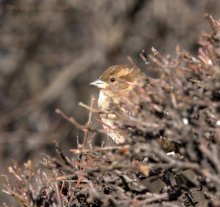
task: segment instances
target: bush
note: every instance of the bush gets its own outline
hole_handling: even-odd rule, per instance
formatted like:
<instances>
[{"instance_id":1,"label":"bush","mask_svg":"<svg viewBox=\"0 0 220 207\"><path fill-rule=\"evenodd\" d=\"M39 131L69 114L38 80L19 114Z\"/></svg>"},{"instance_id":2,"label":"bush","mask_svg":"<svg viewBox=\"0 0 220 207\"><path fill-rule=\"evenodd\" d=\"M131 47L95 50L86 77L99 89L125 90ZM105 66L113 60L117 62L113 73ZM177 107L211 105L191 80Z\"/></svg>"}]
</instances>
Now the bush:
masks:
<instances>
[{"instance_id":1,"label":"bush","mask_svg":"<svg viewBox=\"0 0 220 207\"><path fill-rule=\"evenodd\" d=\"M14 197L19 206L128 206L219 206L220 202L220 145L220 127L220 22L208 15L207 17L213 30L213 33L203 33L199 40L200 47L198 51L198 55L194 57L188 53L177 48L175 57L161 55L156 49L152 49L153 55L147 55L142 51L141 56L148 66L160 72L160 77L156 79L146 76L147 86L137 86L134 91L136 102L123 100L120 105L113 104L112 113L119 113L122 118L117 130L125 130L132 141L122 145L113 146L93 147L89 144L96 133L106 133L101 129L92 128L92 113L101 113L93 108L93 98L91 106L81 105L90 111L89 122L85 125L80 125L73 117L69 117L60 110L56 110L62 117L76 126L85 133L83 145L78 144L78 149L71 149L72 155L67 157L60 147L56 142L56 149L60 158L46 156L38 169L32 166L32 162L28 161L21 170L15 165L9 168L9 172L13 175L17 186L11 184L9 179L7 187L4 191ZM132 118L121 110L122 105L128 110L139 109Z\"/></svg>"}]
</instances>

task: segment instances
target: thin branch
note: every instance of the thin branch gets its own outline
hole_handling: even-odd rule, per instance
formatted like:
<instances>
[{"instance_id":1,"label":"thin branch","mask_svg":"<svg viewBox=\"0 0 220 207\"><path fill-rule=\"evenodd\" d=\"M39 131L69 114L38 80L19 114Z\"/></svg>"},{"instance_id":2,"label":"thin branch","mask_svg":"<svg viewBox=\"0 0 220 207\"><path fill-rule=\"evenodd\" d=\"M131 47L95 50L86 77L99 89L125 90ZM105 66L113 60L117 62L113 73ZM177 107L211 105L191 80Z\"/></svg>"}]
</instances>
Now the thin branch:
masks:
<instances>
[{"instance_id":1,"label":"thin branch","mask_svg":"<svg viewBox=\"0 0 220 207\"><path fill-rule=\"evenodd\" d=\"M85 126L87 128L91 128L92 122L92 116L93 112L90 110L88 120ZM85 131L83 143L83 147L86 147L88 142L89 131ZM95 98L92 94L90 108L93 108L94 107L95 99Z\"/></svg>"}]
</instances>

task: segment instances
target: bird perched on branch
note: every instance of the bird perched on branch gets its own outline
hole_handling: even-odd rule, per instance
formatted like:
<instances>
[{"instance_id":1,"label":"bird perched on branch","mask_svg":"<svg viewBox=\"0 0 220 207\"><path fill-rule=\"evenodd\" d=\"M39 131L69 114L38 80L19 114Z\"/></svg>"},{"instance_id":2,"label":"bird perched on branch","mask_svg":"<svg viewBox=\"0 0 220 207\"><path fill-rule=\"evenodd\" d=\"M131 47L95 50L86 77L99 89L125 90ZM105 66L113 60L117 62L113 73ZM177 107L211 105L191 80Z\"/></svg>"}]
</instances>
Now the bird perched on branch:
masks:
<instances>
[{"instance_id":1,"label":"bird perched on branch","mask_svg":"<svg viewBox=\"0 0 220 207\"><path fill-rule=\"evenodd\" d=\"M157 139L163 150L167 152L176 151L176 144L160 136L160 132L163 127L158 120L157 114L159 110L163 113L163 109L152 101L150 96L154 94L154 90L158 84L156 80L151 79L141 72L138 68L126 65L116 65L111 67L110 67L96 80L90 84L100 89L98 101L98 107L103 112L101 115L102 124L108 135L116 144L121 144L130 140L130 133L145 139L151 138L151 133L153 134L153 138Z\"/></svg>"},{"instance_id":2,"label":"bird perched on branch","mask_svg":"<svg viewBox=\"0 0 220 207\"><path fill-rule=\"evenodd\" d=\"M134 87L143 85L144 81L144 74L137 68L125 65L116 65L109 68L96 80L90 84L100 89L98 101L98 106L100 110L107 111L107 113L101 114L101 121L102 119L104 129L106 129L108 136L117 144L124 143L127 138L127 135L124 130L120 130L119 127L122 117L121 117L124 111L126 115L127 114L131 114L134 110L133 108L131 112L126 109L126 102L131 101L135 101L131 98ZM118 108L114 108L114 106L121 106Z\"/></svg>"}]
</instances>

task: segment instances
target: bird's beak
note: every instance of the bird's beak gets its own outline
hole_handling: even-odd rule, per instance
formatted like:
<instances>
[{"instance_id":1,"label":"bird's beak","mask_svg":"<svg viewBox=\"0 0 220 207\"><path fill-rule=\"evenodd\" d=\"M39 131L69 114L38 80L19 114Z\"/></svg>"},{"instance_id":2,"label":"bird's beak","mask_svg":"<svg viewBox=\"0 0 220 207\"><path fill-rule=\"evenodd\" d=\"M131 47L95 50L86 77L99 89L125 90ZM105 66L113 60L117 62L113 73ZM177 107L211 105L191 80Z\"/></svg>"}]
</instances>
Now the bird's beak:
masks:
<instances>
[{"instance_id":1,"label":"bird's beak","mask_svg":"<svg viewBox=\"0 0 220 207\"><path fill-rule=\"evenodd\" d=\"M107 87L107 83L99 79L98 79L94 81L89 84L92 85L96 87L101 89L105 89Z\"/></svg>"}]
</instances>

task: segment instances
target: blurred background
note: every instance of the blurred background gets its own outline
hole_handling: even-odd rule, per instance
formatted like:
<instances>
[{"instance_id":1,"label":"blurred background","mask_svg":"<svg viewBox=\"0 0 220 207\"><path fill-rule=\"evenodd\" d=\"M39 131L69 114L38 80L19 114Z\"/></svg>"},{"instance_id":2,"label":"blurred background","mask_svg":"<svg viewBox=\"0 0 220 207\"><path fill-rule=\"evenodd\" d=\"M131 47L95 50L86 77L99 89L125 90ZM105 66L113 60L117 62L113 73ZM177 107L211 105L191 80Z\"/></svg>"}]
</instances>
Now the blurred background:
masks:
<instances>
[{"instance_id":1,"label":"blurred background","mask_svg":"<svg viewBox=\"0 0 220 207\"><path fill-rule=\"evenodd\" d=\"M209 25L204 16L205 13L209 13L219 20L220 0L184 0L180 1L174 0L122 0L118 1L106 0L68 0L64 1L52 0L2 0L0 4L0 164L0 174L6 174L9 166L15 161L21 164L29 159L37 163L42 159L43 152L51 155L55 154L53 140L58 140L67 154L69 149L76 146L77 136L80 140L81 133L75 128L55 113L55 109L59 108L69 115L73 116L81 123L85 123L89 112L78 106L78 102L90 103L91 94L97 95L97 90L89 86L90 82L94 80L108 67L115 64L129 63L127 58L129 55L142 70L147 70L139 56L140 51L144 48L147 54L152 46L162 53L174 55L177 44L195 55L198 47L197 40L202 31L211 31ZM6 195L0 192L1 205L3 202L14 203ZM94 142L99 145L102 139L98 138ZM1 183L5 180L1 177ZM4 189L1 184L0 190Z\"/></svg>"}]
</instances>

